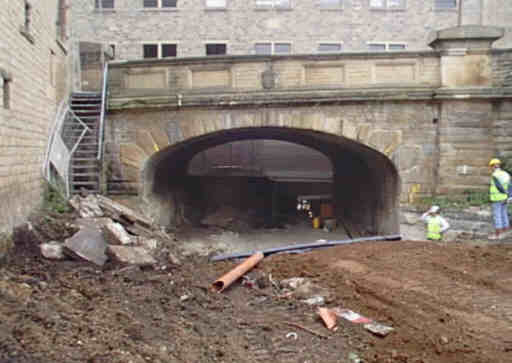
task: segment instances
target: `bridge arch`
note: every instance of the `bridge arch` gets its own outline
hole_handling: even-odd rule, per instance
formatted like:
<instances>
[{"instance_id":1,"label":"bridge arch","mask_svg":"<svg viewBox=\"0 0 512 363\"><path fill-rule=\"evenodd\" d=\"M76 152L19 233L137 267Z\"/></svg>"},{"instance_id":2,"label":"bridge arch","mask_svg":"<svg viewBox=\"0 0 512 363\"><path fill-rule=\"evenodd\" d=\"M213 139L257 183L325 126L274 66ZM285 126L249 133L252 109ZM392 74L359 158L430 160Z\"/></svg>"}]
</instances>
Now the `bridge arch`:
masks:
<instances>
[{"instance_id":1,"label":"bridge arch","mask_svg":"<svg viewBox=\"0 0 512 363\"><path fill-rule=\"evenodd\" d=\"M382 152L350 138L327 132L301 128L274 126L242 127L206 132L201 135L192 136L158 151L148 158L144 164L141 177L143 198L146 203L148 212L161 224L170 225L179 223L190 195L194 193L187 179L188 165L195 155L215 146L235 141L246 140L277 140L299 144L318 151L326 156L331 161L333 172L333 202L336 216L358 234L391 234L399 232L398 204L400 193L400 180L399 175L392 161Z\"/></svg>"}]
</instances>

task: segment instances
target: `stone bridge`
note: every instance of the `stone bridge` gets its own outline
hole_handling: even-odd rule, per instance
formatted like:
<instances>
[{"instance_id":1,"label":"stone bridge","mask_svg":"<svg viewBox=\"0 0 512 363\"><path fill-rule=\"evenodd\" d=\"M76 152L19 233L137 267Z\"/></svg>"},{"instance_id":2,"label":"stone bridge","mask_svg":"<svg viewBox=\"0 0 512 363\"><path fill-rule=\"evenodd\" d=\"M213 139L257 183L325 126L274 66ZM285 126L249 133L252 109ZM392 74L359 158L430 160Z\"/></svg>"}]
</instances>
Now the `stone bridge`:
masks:
<instances>
[{"instance_id":1,"label":"stone bridge","mask_svg":"<svg viewBox=\"0 0 512 363\"><path fill-rule=\"evenodd\" d=\"M487 160L495 155L507 159L511 154L512 89L508 88L512 51L491 49L492 43L503 35L502 29L476 26L465 26L437 31L430 42L433 51L273 56L231 56L131 61L111 63L109 73L109 107L106 121L104 178L107 192L134 193L140 196L147 213L163 225L178 224L186 220L200 220L204 211L216 205L242 203L245 207L275 212L276 193L291 200L300 194L331 193L336 215L354 235L399 233L399 203L411 203L418 197L485 187L488 182ZM213 161L215 152L224 162ZM261 182L260 178L271 180L270 186Z\"/></svg>"}]
</instances>

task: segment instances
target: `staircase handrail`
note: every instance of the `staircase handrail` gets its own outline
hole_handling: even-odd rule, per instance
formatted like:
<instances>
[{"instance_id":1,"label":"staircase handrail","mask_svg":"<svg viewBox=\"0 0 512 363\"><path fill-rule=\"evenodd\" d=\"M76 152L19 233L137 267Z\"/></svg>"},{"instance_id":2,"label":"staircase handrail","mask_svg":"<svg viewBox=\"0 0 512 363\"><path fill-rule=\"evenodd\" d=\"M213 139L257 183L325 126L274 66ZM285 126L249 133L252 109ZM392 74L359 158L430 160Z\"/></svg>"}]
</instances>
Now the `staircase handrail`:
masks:
<instances>
[{"instance_id":1,"label":"staircase handrail","mask_svg":"<svg viewBox=\"0 0 512 363\"><path fill-rule=\"evenodd\" d=\"M109 64L107 60L104 65L103 74L102 94L101 99L101 108L99 128L98 148L97 159L99 161L101 161L103 157L103 145L104 123L105 113L107 106L107 98L108 76L108 68Z\"/></svg>"},{"instance_id":2,"label":"staircase handrail","mask_svg":"<svg viewBox=\"0 0 512 363\"><path fill-rule=\"evenodd\" d=\"M43 177L50 183L49 167L50 163L50 155L56 133L62 123L65 116L64 110L69 101L68 99L63 99L59 104L57 108L53 124L49 133L49 139L47 145L43 167Z\"/></svg>"},{"instance_id":3,"label":"staircase handrail","mask_svg":"<svg viewBox=\"0 0 512 363\"><path fill-rule=\"evenodd\" d=\"M86 133L90 130L90 127L85 124L75 113L72 109L68 106L66 113L70 112L69 113L75 121L77 121L83 129L80 135L74 144L70 151L70 155L68 167L68 179L66 183L66 189L67 197L70 198L71 196L71 191L70 189L71 185L71 181L70 179L72 174L71 172L73 155L81 142Z\"/></svg>"}]
</instances>

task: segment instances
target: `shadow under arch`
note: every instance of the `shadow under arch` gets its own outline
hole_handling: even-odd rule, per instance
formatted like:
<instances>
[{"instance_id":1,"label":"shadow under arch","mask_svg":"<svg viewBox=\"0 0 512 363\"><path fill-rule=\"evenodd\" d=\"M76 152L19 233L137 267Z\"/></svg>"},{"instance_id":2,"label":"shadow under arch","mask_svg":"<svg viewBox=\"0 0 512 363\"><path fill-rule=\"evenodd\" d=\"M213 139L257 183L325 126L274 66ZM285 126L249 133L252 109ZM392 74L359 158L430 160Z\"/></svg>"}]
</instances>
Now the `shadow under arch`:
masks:
<instances>
[{"instance_id":1,"label":"shadow under arch","mask_svg":"<svg viewBox=\"0 0 512 363\"><path fill-rule=\"evenodd\" d=\"M333 199L336 217L346 222L359 235L383 234L399 234L399 212L400 178L392 161L385 155L365 145L341 136L316 131L284 127L250 127L218 131L195 137L171 146L151 156L146 163L142 172L142 195L145 205L146 212L162 225L175 225L180 223L180 216L186 188L188 164L196 154L215 146L235 141L258 139L267 139L291 142L309 147L322 153L330 159L333 169Z\"/></svg>"}]
</instances>

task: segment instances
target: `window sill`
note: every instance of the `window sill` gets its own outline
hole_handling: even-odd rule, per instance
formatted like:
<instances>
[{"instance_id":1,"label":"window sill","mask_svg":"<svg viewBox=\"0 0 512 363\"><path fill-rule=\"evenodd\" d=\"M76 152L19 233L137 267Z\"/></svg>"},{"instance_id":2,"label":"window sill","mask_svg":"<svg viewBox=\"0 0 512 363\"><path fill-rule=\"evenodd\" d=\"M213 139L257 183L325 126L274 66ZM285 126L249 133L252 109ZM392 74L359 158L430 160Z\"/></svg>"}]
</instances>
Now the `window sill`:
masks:
<instances>
[{"instance_id":1,"label":"window sill","mask_svg":"<svg viewBox=\"0 0 512 363\"><path fill-rule=\"evenodd\" d=\"M229 10L225 7L207 7L203 10L207 11L216 12L214 11L219 11L221 12Z\"/></svg>"},{"instance_id":2,"label":"window sill","mask_svg":"<svg viewBox=\"0 0 512 363\"><path fill-rule=\"evenodd\" d=\"M435 8L434 7L433 12L457 12L459 11L455 8Z\"/></svg>"},{"instance_id":3,"label":"window sill","mask_svg":"<svg viewBox=\"0 0 512 363\"><path fill-rule=\"evenodd\" d=\"M408 10L405 8L370 8L370 11L383 12L404 12Z\"/></svg>"},{"instance_id":4,"label":"window sill","mask_svg":"<svg viewBox=\"0 0 512 363\"><path fill-rule=\"evenodd\" d=\"M289 8L285 8L267 7L255 7L254 10L257 11L291 11L294 9L290 7Z\"/></svg>"},{"instance_id":5,"label":"window sill","mask_svg":"<svg viewBox=\"0 0 512 363\"><path fill-rule=\"evenodd\" d=\"M23 27L20 27L20 34L26 38L31 44L35 44L35 40L34 36Z\"/></svg>"},{"instance_id":6,"label":"window sill","mask_svg":"<svg viewBox=\"0 0 512 363\"><path fill-rule=\"evenodd\" d=\"M156 12L175 12L179 10L176 8L140 8L142 9L137 9L142 12L147 12L151 13Z\"/></svg>"},{"instance_id":7,"label":"window sill","mask_svg":"<svg viewBox=\"0 0 512 363\"><path fill-rule=\"evenodd\" d=\"M341 7L320 7L319 9L322 11L342 11L345 10Z\"/></svg>"},{"instance_id":8,"label":"window sill","mask_svg":"<svg viewBox=\"0 0 512 363\"><path fill-rule=\"evenodd\" d=\"M105 14L111 14L116 12L116 10L114 9L94 9L95 14L96 13Z\"/></svg>"}]
</instances>

